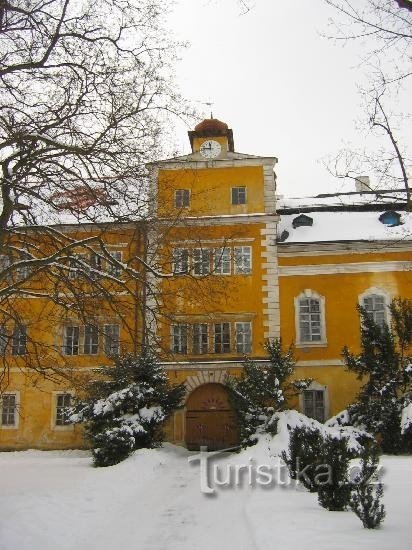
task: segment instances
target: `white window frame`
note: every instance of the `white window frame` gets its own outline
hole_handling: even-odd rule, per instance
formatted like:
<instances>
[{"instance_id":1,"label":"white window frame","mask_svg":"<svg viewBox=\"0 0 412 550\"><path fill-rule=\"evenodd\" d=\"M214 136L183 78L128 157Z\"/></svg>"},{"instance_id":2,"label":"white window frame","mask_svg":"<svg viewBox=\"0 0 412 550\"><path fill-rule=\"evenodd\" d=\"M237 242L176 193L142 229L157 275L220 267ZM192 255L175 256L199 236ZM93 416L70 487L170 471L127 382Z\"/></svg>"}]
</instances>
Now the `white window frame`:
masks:
<instances>
[{"instance_id":1,"label":"white window frame","mask_svg":"<svg viewBox=\"0 0 412 550\"><path fill-rule=\"evenodd\" d=\"M384 307L385 321L389 327L391 320L390 310L388 306L391 302L391 297L389 293L382 289L377 287L371 287L365 291L361 294L360 294L358 298L358 302L360 306L365 307L364 303L364 299L369 297L376 296L381 296L384 300ZM375 320L375 315L372 314L373 319Z\"/></svg>"},{"instance_id":2,"label":"white window frame","mask_svg":"<svg viewBox=\"0 0 412 550\"><path fill-rule=\"evenodd\" d=\"M62 347L63 355L68 356L77 356L81 355L81 329L80 325L68 324L63 327L63 345ZM73 334L69 337L67 333L67 329L77 329L77 344L78 345L74 346L73 341ZM67 346L68 337L72 339L71 347L72 351L77 346L77 353L67 353L68 344Z\"/></svg>"},{"instance_id":3,"label":"white window frame","mask_svg":"<svg viewBox=\"0 0 412 550\"><path fill-rule=\"evenodd\" d=\"M198 276L204 276L210 274L211 258L211 250L208 248L194 248L192 251L192 269L193 275Z\"/></svg>"},{"instance_id":4,"label":"white window frame","mask_svg":"<svg viewBox=\"0 0 412 550\"><path fill-rule=\"evenodd\" d=\"M99 326L96 324L90 324L83 325L83 355L97 355L99 352ZM85 350L87 346L87 351Z\"/></svg>"},{"instance_id":5,"label":"white window frame","mask_svg":"<svg viewBox=\"0 0 412 550\"><path fill-rule=\"evenodd\" d=\"M20 407L20 392L16 390L11 391L5 391L0 397L0 429L7 430L13 430L19 428L19 424L20 414L19 415ZM15 395L15 404L14 421L14 425L3 425L2 420L3 406L2 397L6 395Z\"/></svg>"},{"instance_id":6,"label":"white window frame","mask_svg":"<svg viewBox=\"0 0 412 550\"><path fill-rule=\"evenodd\" d=\"M300 348L313 347L323 347L327 346L326 327L325 297L310 289L305 289L303 292L294 298L295 314L296 347ZM313 299L319 301L320 333L320 340L302 340L300 324L300 301L303 299Z\"/></svg>"},{"instance_id":7,"label":"white window frame","mask_svg":"<svg viewBox=\"0 0 412 550\"><path fill-rule=\"evenodd\" d=\"M231 275L232 269L231 270L232 255L232 251L231 247L219 247L214 249L214 273L218 275Z\"/></svg>"},{"instance_id":8,"label":"white window frame","mask_svg":"<svg viewBox=\"0 0 412 550\"><path fill-rule=\"evenodd\" d=\"M86 271L86 267L80 266L79 262L87 263L87 255L84 253L75 253L69 260L69 269L68 278L72 280L75 279L79 279L83 277ZM83 271L78 271L81 269Z\"/></svg>"},{"instance_id":9,"label":"white window frame","mask_svg":"<svg viewBox=\"0 0 412 550\"><path fill-rule=\"evenodd\" d=\"M119 266L115 264L110 262L110 260L106 260L106 270L108 274L114 277L118 278L122 275L122 270ZM116 261L120 263L122 263L122 251L110 251L109 253L112 258Z\"/></svg>"},{"instance_id":10,"label":"white window frame","mask_svg":"<svg viewBox=\"0 0 412 550\"><path fill-rule=\"evenodd\" d=\"M19 324L15 324L12 330L10 341L11 346L10 350L10 354L16 357L21 356L25 356L27 353L27 325ZM23 339L22 337L23 333L24 335Z\"/></svg>"},{"instance_id":11,"label":"white window frame","mask_svg":"<svg viewBox=\"0 0 412 550\"><path fill-rule=\"evenodd\" d=\"M120 323L109 323L104 325L103 329L104 331L103 337L104 341L104 351L109 357L119 355L120 351ZM116 326L115 330L112 329Z\"/></svg>"},{"instance_id":12,"label":"white window frame","mask_svg":"<svg viewBox=\"0 0 412 550\"><path fill-rule=\"evenodd\" d=\"M208 323L194 323L191 328L192 328L192 351L194 355L204 355L209 353L209 327Z\"/></svg>"},{"instance_id":13,"label":"white window frame","mask_svg":"<svg viewBox=\"0 0 412 550\"><path fill-rule=\"evenodd\" d=\"M190 270L190 256L189 249L185 248L175 247L172 251L173 274L178 276L185 275L189 274ZM186 256L183 260L181 259Z\"/></svg>"},{"instance_id":14,"label":"white window frame","mask_svg":"<svg viewBox=\"0 0 412 550\"><path fill-rule=\"evenodd\" d=\"M235 348L237 353L243 354L247 354L252 352L252 325L250 321L245 322L243 321L236 321L235 324Z\"/></svg>"},{"instance_id":15,"label":"white window frame","mask_svg":"<svg viewBox=\"0 0 412 550\"><path fill-rule=\"evenodd\" d=\"M213 333L213 354L226 354L232 352L232 338L231 323L225 321L213 323L212 327ZM221 326L220 335L219 334L221 342L217 342L218 339L217 336L216 326ZM216 346L218 345L221 347L220 351L216 351ZM225 325L227 325L229 330L225 330ZM230 340L225 339L228 334ZM226 350L223 348L228 345L228 349Z\"/></svg>"},{"instance_id":16,"label":"white window frame","mask_svg":"<svg viewBox=\"0 0 412 550\"><path fill-rule=\"evenodd\" d=\"M171 352L183 355L187 355L189 351L189 325L186 323L179 323L171 325Z\"/></svg>"},{"instance_id":17,"label":"white window frame","mask_svg":"<svg viewBox=\"0 0 412 550\"><path fill-rule=\"evenodd\" d=\"M236 206L237 205L243 205L247 204L247 187L245 186L233 186L235 187L231 187L231 204ZM239 202L239 195L242 194L243 196L244 202Z\"/></svg>"},{"instance_id":18,"label":"white window frame","mask_svg":"<svg viewBox=\"0 0 412 550\"><path fill-rule=\"evenodd\" d=\"M233 249L234 274L241 275L250 275L252 272L252 246L235 246Z\"/></svg>"},{"instance_id":19,"label":"white window frame","mask_svg":"<svg viewBox=\"0 0 412 550\"><path fill-rule=\"evenodd\" d=\"M185 208L190 207L190 203L191 197L190 189L176 189L174 193L174 206L177 208Z\"/></svg>"},{"instance_id":20,"label":"white window frame","mask_svg":"<svg viewBox=\"0 0 412 550\"><path fill-rule=\"evenodd\" d=\"M330 414L330 410L329 393L327 385L322 385L316 381L312 381L309 387L304 391L323 391L324 417L324 422L329 418ZM305 414L304 392L299 393L299 408L302 413Z\"/></svg>"},{"instance_id":21,"label":"white window frame","mask_svg":"<svg viewBox=\"0 0 412 550\"><path fill-rule=\"evenodd\" d=\"M63 395L70 395L72 399L75 394L73 390L67 390L65 391L53 391L52 394L51 404L52 408L51 415L51 426L52 430L59 431L74 431L75 427L74 423L63 424L61 425L56 423L57 419L57 410L58 396Z\"/></svg>"}]
</instances>

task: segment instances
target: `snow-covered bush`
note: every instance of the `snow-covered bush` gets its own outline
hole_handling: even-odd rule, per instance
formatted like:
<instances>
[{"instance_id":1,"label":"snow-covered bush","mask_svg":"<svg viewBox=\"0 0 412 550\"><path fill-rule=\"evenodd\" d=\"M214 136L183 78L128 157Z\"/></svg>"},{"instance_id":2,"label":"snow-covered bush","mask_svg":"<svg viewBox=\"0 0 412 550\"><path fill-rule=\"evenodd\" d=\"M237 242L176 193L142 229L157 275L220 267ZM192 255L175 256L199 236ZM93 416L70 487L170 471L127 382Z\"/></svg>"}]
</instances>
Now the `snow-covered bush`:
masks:
<instances>
[{"instance_id":1,"label":"snow-covered bush","mask_svg":"<svg viewBox=\"0 0 412 550\"><path fill-rule=\"evenodd\" d=\"M309 386L311 380L299 380L289 381L295 369L295 364L292 347L284 353L280 339L275 339L265 345L270 360L264 364L258 364L248 358L244 361L242 374L240 378L232 377L228 379L229 395L236 417L240 433L241 445L245 447L255 444L262 433L276 434L276 418L273 414L286 407L288 398L293 394L301 392Z\"/></svg>"},{"instance_id":2,"label":"snow-covered bush","mask_svg":"<svg viewBox=\"0 0 412 550\"><path fill-rule=\"evenodd\" d=\"M113 367L102 368L99 372L101 377L88 385L85 398L76 405L71 418L72 422L84 422L86 435L91 444L95 466L108 466L121 462L135 449L146 447L150 448L159 445L163 440L163 425L174 409L180 406L185 391L183 385L171 386L165 372L150 349L145 351L138 357L127 355L115 358L115 363Z\"/></svg>"},{"instance_id":3,"label":"snow-covered bush","mask_svg":"<svg viewBox=\"0 0 412 550\"><path fill-rule=\"evenodd\" d=\"M346 509L349 504L351 495L351 488L348 477L348 471L351 454L348 444L348 438L344 437L338 438L328 435L322 442L319 454L319 459L322 472L326 472L321 477L318 473L319 480L317 484L318 494L318 501L321 506L331 511L342 511Z\"/></svg>"},{"instance_id":4,"label":"snow-covered bush","mask_svg":"<svg viewBox=\"0 0 412 550\"><path fill-rule=\"evenodd\" d=\"M350 507L355 514L359 517L365 528L372 529L379 527L385 517L385 511L384 506L381 500L383 496L383 486L376 478L376 474L379 462L379 456L376 445L371 444L365 450L365 452L361 458L360 469L352 480L352 489L351 494Z\"/></svg>"},{"instance_id":5,"label":"snow-covered bush","mask_svg":"<svg viewBox=\"0 0 412 550\"><path fill-rule=\"evenodd\" d=\"M344 358L348 371L356 373L359 380L365 380L357 397L357 401L348 406L348 422L378 436L383 451L393 453L412 450L412 431L405 427L406 410L411 401L412 387L412 368L410 368L411 358L406 354L412 342L412 304L411 300L397 299L391 303L392 324L390 328L387 324L377 325L365 309L359 308L361 319L361 353L355 356L345 347L343 351Z\"/></svg>"}]
</instances>

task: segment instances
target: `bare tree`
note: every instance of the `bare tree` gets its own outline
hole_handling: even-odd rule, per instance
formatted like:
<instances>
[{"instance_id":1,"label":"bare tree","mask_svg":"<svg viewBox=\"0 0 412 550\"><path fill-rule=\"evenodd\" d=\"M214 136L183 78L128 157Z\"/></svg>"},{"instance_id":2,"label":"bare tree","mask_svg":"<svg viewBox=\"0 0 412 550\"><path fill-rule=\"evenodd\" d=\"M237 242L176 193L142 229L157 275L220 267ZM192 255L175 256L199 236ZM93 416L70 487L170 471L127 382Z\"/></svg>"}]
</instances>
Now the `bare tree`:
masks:
<instances>
[{"instance_id":1,"label":"bare tree","mask_svg":"<svg viewBox=\"0 0 412 550\"><path fill-rule=\"evenodd\" d=\"M360 1L342 0L325 0L335 11L336 15L333 19L336 40L358 40L363 50L362 61L367 70L368 83L360 89L364 104L365 117L363 127L374 140L378 139L380 145L361 151L343 151L334 162L333 172L341 177L351 176L355 165L358 174L366 171L373 173L382 188L397 188L401 185L405 189L407 208L411 210L411 198L409 176L410 166L412 162L408 149L409 142L402 137L402 127L408 124L410 117L409 113L396 112L399 97L410 87L410 77L412 73L412 3L408 1L382 0L364 0Z\"/></svg>"},{"instance_id":2,"label":"bare tree","mask_svg":"<svg viewBox=\"0 0 412 550\"><path fill-rule=\"evenodd\" d=\"M56 371L58 349L52 339L41 336L66 316L79 318L93 327L96 314L111 308L127 324L142 306L141 295L149 266L142 252L151 207L145 164L161 156L170 117L187 113L187 108L175 90L172 71L177 45L168 38L162 22L164 3L157 0L0 0L0 178L1 192L0 225L0 351L3 356L3 374L0 378L6 384L10 364L27 365L43 374ZM124 249L123 257L113 253L114 244L121 242ZM136 342L136 322L130 329L130 341ZM26 311L33 299L37 305L32 311ZM28 323L33 325L33 330L27 330Z\"/></svg>"}]
</instances>

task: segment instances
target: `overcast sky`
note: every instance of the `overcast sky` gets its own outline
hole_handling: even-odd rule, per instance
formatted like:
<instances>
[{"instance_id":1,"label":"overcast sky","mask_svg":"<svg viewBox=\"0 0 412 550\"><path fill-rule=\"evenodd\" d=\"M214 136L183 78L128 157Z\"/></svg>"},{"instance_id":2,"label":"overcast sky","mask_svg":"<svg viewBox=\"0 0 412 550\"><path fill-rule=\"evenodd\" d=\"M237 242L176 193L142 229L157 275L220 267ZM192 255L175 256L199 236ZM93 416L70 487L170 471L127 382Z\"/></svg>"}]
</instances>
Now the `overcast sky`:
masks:
<instances>
[{"instance_id":1,"label":"overcast sky","mask_svg":"<svg viewBox=\"0 0 412 550\"><path fill-rule=\"evenodd\" d=\"M177 80L184 96L208 113L208 108L201 103L213 100L213 115L229 124L234 133L235 149L240 152L278 157L279 162L277 168L279 192L287 196L306 195L339 190L352 190L353 183L334 179L323 166L322 159L335 153L347 142L363 145L363 140L354 122L361 116L360 100L357 89L365 75L365 67L359 66L360 43L352 42L344 46L322 36L329 31L328 18L333 14L323 0L256 0L253 9L243 16L237 0L176 0L176 6L168 21L178 39L189 41L189 45L177 67ZM177 141L181 153L188 153L190 149L185 127L177 128Z\"/></svg>"}]
</instances>

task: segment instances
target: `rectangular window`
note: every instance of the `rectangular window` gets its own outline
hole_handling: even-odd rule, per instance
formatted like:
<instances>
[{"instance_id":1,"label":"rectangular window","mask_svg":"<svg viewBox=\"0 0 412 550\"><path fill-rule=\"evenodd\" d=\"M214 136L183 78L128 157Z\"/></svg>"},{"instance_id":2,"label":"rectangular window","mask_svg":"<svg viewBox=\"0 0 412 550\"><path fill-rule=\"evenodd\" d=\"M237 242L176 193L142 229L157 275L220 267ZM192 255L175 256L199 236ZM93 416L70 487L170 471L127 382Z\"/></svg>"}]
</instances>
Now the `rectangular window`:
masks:
<instances>
[{"instance_id":1,"label":"rectangular window","mask_svg":"<svg viewBox=\"0 0 412 550\"><path fill-rule=\"evenodd\" d=\"M0 399L1 411L1 426L10 426L12 427L17 425L17 395L12 393L8 394L3 394Z\"/></svg>"},{"instance_id":2,"label":"rectangular window","mask_svg":"<svg viewBox=\"0 0 412 550\"><path fill-rule=\"evenodd\" d=\"M251 322L236 322L235 327L236 349L237 353L251 353Z\"/></svg>"},{"instance_id":3,"label":"rectangular window","mask_svg":"<svg viewBox=\"0 0 412 550\"><path fill-rule=\"evenodd\" d=\"M12 335L12 355L17 356L26 355L27 331L26 326L19 325L14 327Z\"/></svg>"},{"instance_id":4,"label":"rectangular window","mask_svg":"<svg viewBox=\"0 0 412 550\"><path fill-rule=\"evenodd\" d=\"M85 325L84 330L84 354L98 354L98 327L95 325Z\"/></svg>"},{"instance_id":5,"label":"rectangular window","mask_svg":"<svg viewBox=\"0 0 412 550\"><path fill-rule=\"evenodd\" d=\"M111 275L115 277L120 277L122 271L121 267L120 267L114 263L110 263L108 260L107 265L107 272ZM111 257L118 262L122 263L122 252L120 251L113 251L109 253Z\"/></svg>"},{"instance_id":6,"label":"rectangular window","mask_svg":"<svg viewBox=\"0 0 412 550\"><path fill-rule=\"evenodd\" d=\"M195 248L193 251L193 271L194 275L206 275L210 273L210 253L209 249L205 249Z\"/></svg>"},{"instance_id":7,"label":"rectangular window","mask_svg":"<svg viewBox=\"0 0 412 550\"><path fill-rule=\"evenodd\" d=\"M306 342L321 341L321 308L319 299L307 298L299 299L299 317L300 339L301 342Z\"/></svg>"},{"instance_id":8,"label":"rectangular window","mask_svg":"<svg viewBox=\"0 0 412 550\"><path fill-rule=\"evenodd\" d=\"M367 312L372 318L376 325L382 327L387 323L386 308L386 303L384 295L372 294L363 298L363 306Z\"/></svg>"},{"instance_id":9,"label":"rectangular window","mask_svg":"<svg viewBox=\"0 0 412 550\"><path fill-rule=\"evenodd\" d=\"M324 392L321 390L305 390L303 393L303 411L306 416L313 418L317 420L322 423L325 421L325 407Z\"/></svg>"},{"instance_id":10,"label":"rectangular window","mask_svg":"<svg viewBox=\"0 0 412 550\"><path fill-rule=\"evenodd\" d=\"M116 324L111 324L109 325L104 325L104 350L107 355L110 356L118 355L120 346L120 325Z\"/></svg>"},{"instance_id":11,"label":"rectangular window","mask_svg":"<svg viewBox=\"0 0 412 550\"><path fill-rule=\"evenodd\" d=\"M189 189L177 189L175 192L175 207L179 208L184 207L189 207L190 203L190 193Z\"/></svg>"},{"instance_id":12,"label":"rectangular window","mask_svg":"<svg viewBox=\"0 0 412 550\"><path fill-rule=\"evenodd\" d=\"M63 353L66 355L79 355L79 326L65 326L64 331L64 336Z\"/></svg>"},{"instance_id":13,"label":"rectangular window","mask_svg":"<svg viewBox=\"0 0 412 550\"><path fill-rule=\"evenodd\" d=\"M246 188L245 186L241 186L239 187L233 187L231 190L231 199L232 205L241 205L246 204Z\"/></svg>"},{"instance_id":14,"label":"rectangular window","mask_svg":"<svg viewBox=\"0 0 412 550\"><path fill-rule=\"evenodd\" d=\"M188 326L185 324L172 325L172 339L171 346L173 352L183 354L187 354L188 350Z\"/></svg>"},{"instance_id":15,"label":"rectangular window","mask_svg":"<svg viewBox=\"0 0 412 550\"><path fill-rule=\"evenodd\" d=\"M0 326L0 355L4 355L6 352L7 347L9 339L9 335L6 327L2 326Z\"/></svg>"},{"instance_id":16,"label":"rectangular window","mask_svg":"<svg viewBox=\"0 0 412 550\"><path fill-rule=\"evenodd\" d=\"M231 252L230 248L226 247L223 247L214 249L214 271L216 274L227 275L231 273Z\"/></svg>"},{"instance_id":17,"label":"rectangular window","mask_svg":"<svg viewBox=\"0 0 412 550\"><path fill-rule=\"evenodd\" d=\"M103 259L99 254L95 253L91 253L90 258L90 277L95 279L100 277L100 276L99 272L103 271Z\"/></svg>"},{"instance_id":18,"label":"rectangular window","mask_svg":"<svg viewBox=\"0 0 412 550\"><path fill-rule=\"evenodd\" d=\"M231 349L230 334L230 323L214 323L214 353L229 353Z\"/></svg>"},{"instance_id":19,"label":"rectangular window","mask_svg":"<svg viewBox=\"0 0 412 550\"><path fill-rule=\"evenodd\" d=\"M69 279L77 279L81 278L85 271L87 271L86 267L81 263L86 261L86 254L76 254L70 258L69 263L69 273L68 275Z\"/></svg>"},{"instance_id":20,"label":"rectangular window","mask_svg":"<svg viewBox=\"0 0 412 550\"><path fill-rule=\"evenodd\" d=\"M250 274L252 265L251 248L250 246L242 246L238 247L234 247L234 270L235 274Z\"/></svg>"},{"instance_id":21,"label":"rectangular window","mask_svg":"<svg viewBox=\"0 0 412 550\"><path fill-rule=\"evenodd\" d=\"M208 325L205 323L193 324L193 354L208 354Z\"/></svg>"},{"instance_id":22,"label":"rectangular window","mask_svg":"<svg viewBox=\"0 0 412 550\"><path fill-rule=\"evenodd\" d=\"M173 274L178 275L188 274L189 270L189 253L188 249L179 248L175 248L173 251Z\"/></svg>"},{"instance_id":23,"label":"rectangular window","mask_svg":"<svg viewBox=\"0 0 412 550\"><path fill-rule=\"evenodd\" d=\"M67 425L71 423L68 418L69 416L69 409L71 405L71 395L66 393L67 394L56 394L56 418L55 422L56 426L63 426Z\"/></svg>"}]
</instances>

